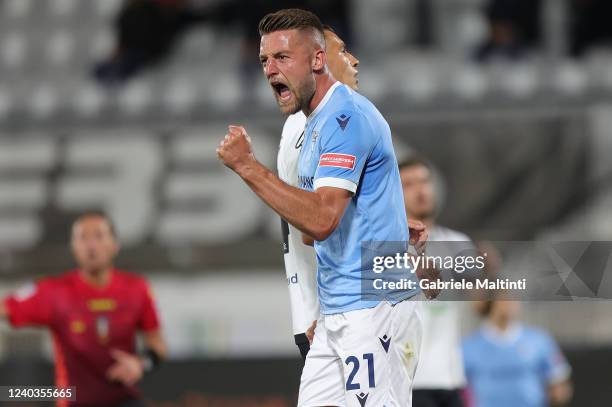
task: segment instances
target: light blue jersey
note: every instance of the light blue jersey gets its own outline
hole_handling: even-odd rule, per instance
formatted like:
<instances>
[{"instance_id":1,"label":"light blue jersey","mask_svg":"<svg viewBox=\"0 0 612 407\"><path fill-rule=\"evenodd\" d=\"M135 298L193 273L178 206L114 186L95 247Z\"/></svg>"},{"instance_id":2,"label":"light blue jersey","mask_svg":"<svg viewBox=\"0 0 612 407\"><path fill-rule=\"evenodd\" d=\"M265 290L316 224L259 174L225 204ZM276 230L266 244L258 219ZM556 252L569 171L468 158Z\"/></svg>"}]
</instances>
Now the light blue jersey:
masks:
<instances>
[{"instance_id":1,"label":"light blue jersey","mask_svg":"<svg viewBox=\"0 0 612 407\"><path fill-rule=\"evenodd\" d=\"M517 325L502 337L493 327L485 326L464 340L463 352L466 377L477 407L548 407L548 386L568 378L571 369L553 339L543 331Z\"/></svg>"},{"instance_id":2,"label":"light blue jersey","mask_svg":"<svg viewBox=\"0 0 612 407\"><path fill-rule=\"evenodd\" d=\"M312 191L322 187L334 187L349 190L353 196L338 226L326 240L315 242L318 267L317 279L322 314L333 314L377 306L378 301L362 299L362 271L371 274L371 270L362 270L361 245L362 241L408 241L408 230L399 171L392 143L390 128L384 118L371 102L345 85L336 82L307 120L303 145L298 163L298 184L303 189ZM412 297L418 290L403 290L392 297L397 301Z\"/></svg>"}]
</instances>

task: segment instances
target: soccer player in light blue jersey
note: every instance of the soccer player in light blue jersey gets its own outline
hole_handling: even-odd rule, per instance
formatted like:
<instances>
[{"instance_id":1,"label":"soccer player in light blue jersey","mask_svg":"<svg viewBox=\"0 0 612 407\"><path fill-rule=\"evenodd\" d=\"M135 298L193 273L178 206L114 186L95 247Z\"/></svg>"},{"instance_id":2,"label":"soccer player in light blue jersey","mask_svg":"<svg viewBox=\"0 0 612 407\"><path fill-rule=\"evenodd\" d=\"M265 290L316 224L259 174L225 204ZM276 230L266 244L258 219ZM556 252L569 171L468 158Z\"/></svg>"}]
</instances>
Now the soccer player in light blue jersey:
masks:
<instances>
[{"instance_id":1,"label":"soccer player in light blue jersey","mask_svg":"<svg viewBox=\"0 0 612 407\"><path fill-rule=\"evenodd\" d=\"M466 375L471 393L476 407L543 407L567 405L571 397L570 368L564 356L553 338L544 331L521 324L518 320L520 305L517 301L498 300L485 303L481 310L486 319L481 328L465 339L463 346L463 355Z\"/></svg>"},{"instance_id":2,"label":"soccer player in light blue jersey","mask_svg":"<svg viewBox=\"0 0 612 407\"><path fill-rule=\"evenodd\" d=\"M398 168L388 124L371 102L348 87L337 82L327 67L322 23L314 14L303 10L287 9L265 16L258 27L261 35L260 62L282 112L290 115L301 110L307 118L303 144L298 163L298 188L286 184L254 158L246 129L232 125L216 152L224 164L237 173L266 204L305 235L305 240L313 239L317 258L317 278L321 313L302 375L298 406L410 406L412 381L417 363L421 337L419 302L406 300L417 295L418 289L412 288L387 291L384 298L363 297L373 271L362 263L362 242L373 241L403 242L402 251L406 250L409 237ZM407 274L416 281L414 273Z\"/></svg>"}]
</instances>

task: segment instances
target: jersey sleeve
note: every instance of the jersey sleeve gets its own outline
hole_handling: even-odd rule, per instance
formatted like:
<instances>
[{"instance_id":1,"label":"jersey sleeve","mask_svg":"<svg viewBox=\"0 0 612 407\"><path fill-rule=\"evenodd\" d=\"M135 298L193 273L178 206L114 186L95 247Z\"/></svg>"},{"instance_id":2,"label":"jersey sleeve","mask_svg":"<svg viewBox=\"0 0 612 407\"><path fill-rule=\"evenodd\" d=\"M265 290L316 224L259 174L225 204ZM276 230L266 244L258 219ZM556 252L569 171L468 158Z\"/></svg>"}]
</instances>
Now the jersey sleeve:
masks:
<instances>
[{"instance_id":1,"label":"jersey sleeve","mask_svg":"<svg viewBox=\"0 0 612 407\"><path fill-rule=\"evenodd\" d=\"M143 305L140 317L138 326L141 331L149 332L158 330L160 327L159 317L155 303L154 295L149 285L146 281L143 281Z\"/></svg>"},{"instance_id":2,"label":"jersey sleeve","mask_svg":"<svg viewBox=\"0 0 612 407\"><path fill-rule=\"evenodd\" d=\"M547 334L544 334L543 341L543 347L542 372L543 378L548 384L553 384L565 381L570 377L571 369L564 355L554 339Z\"/></svg>"},{"instance_id":3,"label":"jersey sleeve","mask_svg":"<svg viewBox=\"0 0 612 407\"><path fill-rule=\"evenodd\" d=\"M377 135L372 131L368 122L361 114L351 111L339 111L329 119L322 128L321 133L320 154L317 168L314 179L314 189L325 187L333 187L345 189L352 193L356 192L363 171L367 161L378 139Z\"/></svg>"},{"instance_id":4,"label":"jersey sleeve","mask_svg":"<svg viewBox=\"0 0 612 407\"><path fill-rule=\"evenodd\" d=\"M8 320L13 327L32 326L47 326L51 324L52 316L52 308L50 288L48 283L44 281L37 282L26 285L4 299L4 304L8 314Z\"/></svg>"}]
</instances>

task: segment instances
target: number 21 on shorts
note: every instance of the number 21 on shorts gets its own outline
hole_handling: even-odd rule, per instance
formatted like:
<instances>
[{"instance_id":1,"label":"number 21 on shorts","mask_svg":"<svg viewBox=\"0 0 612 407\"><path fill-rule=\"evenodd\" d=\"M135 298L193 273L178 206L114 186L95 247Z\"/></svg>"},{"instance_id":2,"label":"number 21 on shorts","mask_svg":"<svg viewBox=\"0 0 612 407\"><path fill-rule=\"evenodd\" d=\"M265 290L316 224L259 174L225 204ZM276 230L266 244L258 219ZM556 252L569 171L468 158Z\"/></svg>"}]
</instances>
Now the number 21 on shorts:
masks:
<instances>
[{"instance_id":1,"label":"number 21 on shorts","mask_svg":"<svg viewBox=\"0 0 612 407\"><path fill-rule=\"evenodd\" d=\"M359 371L361 365L360 360L357 356L350 356L345 359L345 364L352 367L347 379L346 386L346 391L357 390L361 388L360 383L355 383L354 381L355 377ZM371 353L365 353L362 357L362 361L366 362L368 373L368 384L369 388L375 388L375 374L374 355Z\"/></svg>"}]
</instances>

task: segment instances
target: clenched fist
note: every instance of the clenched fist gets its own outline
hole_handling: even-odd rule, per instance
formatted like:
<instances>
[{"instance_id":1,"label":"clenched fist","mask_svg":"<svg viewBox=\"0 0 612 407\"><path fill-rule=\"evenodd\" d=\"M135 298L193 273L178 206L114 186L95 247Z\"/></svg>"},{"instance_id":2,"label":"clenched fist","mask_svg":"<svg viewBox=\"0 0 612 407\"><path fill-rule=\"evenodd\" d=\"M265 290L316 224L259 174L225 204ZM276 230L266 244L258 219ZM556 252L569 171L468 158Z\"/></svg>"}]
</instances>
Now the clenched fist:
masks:
<instances>
[{"instance_id":1,"label":"clenched fist","mask_svg":"<svg viewBox=\"0 0 612 407\"><path fill-rule=\"evenodd\" d=\"M251 140L246 131L242 126L230 125L228 128L228 132L216 150L217 155L224 165L237 172L238 172L241 167L255 160L252 149Z\"/></svg>"}]
</instances>

